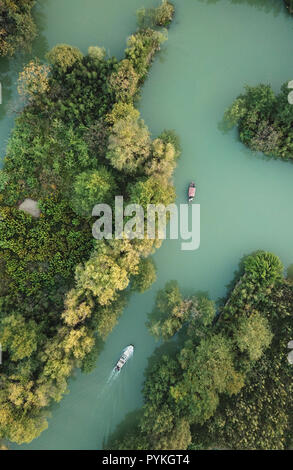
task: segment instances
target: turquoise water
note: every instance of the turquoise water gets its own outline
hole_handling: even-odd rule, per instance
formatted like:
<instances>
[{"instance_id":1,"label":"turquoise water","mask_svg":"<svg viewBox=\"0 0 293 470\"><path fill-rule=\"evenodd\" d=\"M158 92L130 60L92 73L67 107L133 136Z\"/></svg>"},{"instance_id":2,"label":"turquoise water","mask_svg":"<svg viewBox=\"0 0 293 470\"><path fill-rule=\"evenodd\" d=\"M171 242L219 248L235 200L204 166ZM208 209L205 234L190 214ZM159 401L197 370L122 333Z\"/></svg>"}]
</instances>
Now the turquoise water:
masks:
<instances>
[{"instance_id":1,"label":"turquoise water","mask_svg":"<svg viewBox=\"0 0 293 470\"><path fill-rule=\"evenodd\" d=\"M293 190L293 165L252 155L238 140L236 132L222 133L220 124L224 111L241 91L245 84L271 83L277 92L283 82L293 78L292 50L293 46L293 19L287 15L280 0L221 1L178 0L176 18L169 32L169 40L156 60L143 90L139 109L155 137L163 128L174 128L180 135L183 152L175 175L175 181L179 203L185 202L187 185L192 178L198 184L198 201L201 205L201 245L199 250L192 252L180 251L180 241L166 241L154 257L158 270L158 280L147 293L133 296L118 325L108 338L94 372L89 375L76 374L69 387L70 392L59 405L54 405L48 430L24 449L100 449L111 433L128 414L142 405L141 389L144 369L156 345L145 326L146 314L152 310L156 293L168 280L177 279L185 293L200 290L207 291L214 300L223 296L242 256L260 248L272 251L280 256L285 265L293 263L293 219L292 214ZM60 42L78 46L85 52L90 44L105 46L108 52L121 58L125 45L125 39L135 28L135 10L142 6L157 5L153 0L48 0L42 2L42 33L38 46L42 52ZM110 373L123 348L133 342L136 347L134 355L117 379L107 384ZM5 113L0 122L0 143L3 147L13 122L13 114L9 116ZM15 72L11 64L11 79L15 81Z\"/></svg>"}]
</instances>

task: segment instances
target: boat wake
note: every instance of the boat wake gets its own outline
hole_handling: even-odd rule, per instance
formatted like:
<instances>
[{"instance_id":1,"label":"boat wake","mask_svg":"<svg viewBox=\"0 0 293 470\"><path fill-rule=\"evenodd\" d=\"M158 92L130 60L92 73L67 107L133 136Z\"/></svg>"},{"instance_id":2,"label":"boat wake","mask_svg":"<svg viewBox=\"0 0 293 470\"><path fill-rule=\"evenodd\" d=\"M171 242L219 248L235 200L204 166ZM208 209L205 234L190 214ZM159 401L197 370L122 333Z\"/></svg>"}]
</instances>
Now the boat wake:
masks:
<instances>
[{"instance_id":1,"label":"boat wake","mask_svg":"<svg viewBox=\"0 0 293 470\"><path fill-rule=\"evenodd\" d=\"M110 374L107 380L106 384L110 384L116 379L117 379L118 376L120 371L117 371L114 367Z\"/></svg>"},{"instance_id":2,"label":"boat wake","mask_svg":"<svg viewBox=\"0 0 293 470\"><path fill-rule=\"evenodd\" d=\"M105 368L103 372L103 379L101 376L96 393L96 402L93 409L91 418L93 422L93 427L99 416L101 416L105 409L108 409L107 420L103 425L102 438L106 444L111 434L115 430L116 424L117 416L121 414L128 401L127 387L131 373L131 364L124 365L117 371L117 365L121 360L122 356L126 354L125 364L132 359L133 353L133 349L128 346L121 353L120 359L113 368L109 370L109 363L105 364Z\"/></svg>"},{"instance_id":3,"label":"boat wake","mask_svg":"<svg viewBox=\"0 0 293 470\"><path fill-rule=\"evenodd\" d=\"M120 373L116 371L114 367L113 369L108 377L105 381L103 386L100 389L97 394L97 396L99 399L107 393L109 393L109 389L111 385L113 385L114 382L117 378L119 374ZM105 398L106 400L106 397Z\"/></svg>"}]
</instances>

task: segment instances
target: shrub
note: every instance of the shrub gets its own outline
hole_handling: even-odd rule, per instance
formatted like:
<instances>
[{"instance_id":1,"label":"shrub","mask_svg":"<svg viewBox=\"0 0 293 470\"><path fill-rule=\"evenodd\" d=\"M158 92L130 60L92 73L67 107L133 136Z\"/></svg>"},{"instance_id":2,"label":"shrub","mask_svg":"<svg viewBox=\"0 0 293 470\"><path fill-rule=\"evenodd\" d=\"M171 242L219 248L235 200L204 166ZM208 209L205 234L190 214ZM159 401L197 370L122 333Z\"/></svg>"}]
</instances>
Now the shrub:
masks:
<instances>
[{"instance_id":1,"label":"shrub","mask_svg":"<svg viewBox=\"0 0 293 470\"><path fill-rule=\"evenodd\" d=\"M48 77L50 69L47 65L40 64L38 60L32 60L28 65L24 67L23 71L20 73L18 81L18 93L23 96L31 99L35 98L49 90L49 81Z\"/></svg>"},{"instance_id":2,"label":"shrub","mask_svg":"<svg viewBox=\"0 0 293 470\"><path fill-rule=\"evenodd\" d=\"M98 60L102 60L104 59L106 55L106 51L104 47L94 46L90 46L88 49L88 54L91 59Z\"/></svg>"},{"instance_id":3,"label":"shrub","mask_svg":"<svg viewBox=\"0 0 293 470\"><path fill-rule=\"evenodd\" d=\"M175 9L173 5L173 4L166 0L163 0L161 5L155 10L155 24L158 26L167 26L172 22L174 15Z\"/></svg>"},{"instance_id":4,"label":"shrub","mask_svg":"<svg viewBox=\"0 0 293 470\"><path fill-rule=\"evenodd\" d=\"M0 16L1 20L0 29L0 56L13 55L17 49L29 49L32 41L36 35L36 26L33 20L31 13L32 8L35 3L35 0L2 0L0 3Z\"/></svg>"},{"instance_id":5,"label":"shrub","mask_svg":"<svg viewBox=\"0 0 293 470\"><path fill-rule=\"evenodd\" d=\"M80 62L84 56L79 49L75 47L69 45L63 44L59 44L54 47L51 51L47 53L46 57L49 62L56 67L60 68L61 71L65 72L67 69L72 67L76 62Z\"/></svg>"},{"instance_id":6,"label":"shrub","mask_svg":"<svg viewBox=\"0 0 293 470\"><path fill-rule=\"evenodd\" d=\"M139 78L133 67L132 63L128 60L124 58L119 64L116 71L111 75L110 80L110 86L115 94L117 101L125 101L133 97L137 91L137 89Z\"/></svg>"},{"instance_id":7,"label":"shrub","mask_svg":"<svg viewBox=\"0 0 293 470\"><path fill-rule=\"evenodd\" d=\"M71 202L73 210L79 215L88 217L90 216L95 205L101 203L113 203L112 198L115 195L116 185L114 177L108 169L104 167L100 167L99 169L87 171L80 174L75 178L73 193Z\"/></svg>"}]
</instances>

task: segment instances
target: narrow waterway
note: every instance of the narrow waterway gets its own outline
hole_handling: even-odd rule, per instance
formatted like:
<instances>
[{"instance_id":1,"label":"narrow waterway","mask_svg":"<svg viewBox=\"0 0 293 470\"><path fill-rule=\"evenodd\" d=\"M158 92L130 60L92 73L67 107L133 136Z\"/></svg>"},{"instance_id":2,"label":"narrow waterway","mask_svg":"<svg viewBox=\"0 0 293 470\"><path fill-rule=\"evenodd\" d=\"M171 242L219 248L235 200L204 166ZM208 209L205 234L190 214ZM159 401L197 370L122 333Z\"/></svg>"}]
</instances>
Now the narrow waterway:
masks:
<instances>
[{"instance_id":1,"label":"narrow waterway","mask_svg":"<svg viewBox=\"0 0 293 470\"><path fill-rule=\"evenodd\" d=\"M123 419L142 404L141 390L144 368L156 345L145 326L147 313L152 310L156 293L168 280L177 279L185 292L206 291L215 299L223 296L241 257L257 249L269 250L280 256L286 266L293 262L293 220L292 213L293 191L293 165L254 156L238 142L236 132L224 133L219 126L225 110L246 84L271 83L276 91L287 79L293 79L292 53L293 45L293 19L286 14L281 0L176 0L176 18L169 32L169 39L154 64L143 90L140 105L142 115L155 137L164 128L175 129L180 136L183 152L176 171L175 180L179 203L185 202L187 185L192 178L198 185L198 201L201 205L201 247L195 252L181 251L179 241L166 241L155 256L158 273L157 281L148 293L133 296L118 325L109 337L94 372L89 375L77 374L70 382L69 393L58 405L54 405L48 430L29 445L20 446L23 449L100 449L110 434ZM42 0L40 18L42 29L39 45L41 53L58 43L67 43L80 47L85 53L89 45L104 45L109 53L121 57L125 46L126 37L135 29L137 7L157 5L156 0ZM0 108L0 147L3 148L13 123L12 105L15 98L16 65L12 61L1 61L0 74L12 83L3 91L6 102ZM133 342L136 348L132 359L114 380L108 380L114 364L124 347Z\"/></svg>"}]
</instances>

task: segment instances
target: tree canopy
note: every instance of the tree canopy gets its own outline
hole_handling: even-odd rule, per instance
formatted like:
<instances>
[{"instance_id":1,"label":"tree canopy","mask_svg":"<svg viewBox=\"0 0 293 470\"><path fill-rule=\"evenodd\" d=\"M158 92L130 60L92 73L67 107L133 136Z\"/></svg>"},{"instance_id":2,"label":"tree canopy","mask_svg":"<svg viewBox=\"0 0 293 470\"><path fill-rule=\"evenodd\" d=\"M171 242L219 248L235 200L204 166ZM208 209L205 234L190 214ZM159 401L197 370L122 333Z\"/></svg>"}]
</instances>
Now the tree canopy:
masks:
<instances>
[{"instance_id":1,"label":"tree canopy","mask_svg":"<svg viewBox=\"0 0 293 470\"><path fill-rule=\"evenodd\" d=\"M26 50L30 46L33 39L35 38L37 30L33 19L31 10L35 3L35 0L2 0L0 4L0 56L13 55L18 50L22 49Z\"/></svg>"},{"instance_id":2,"label":"tree canopy","mask_svg":"<svg viewBox=\"0 0 293 470\"><path fill-rule=\"evenodd\" d=\"M293 157L293 148L292 144L293 138L292 132L293 116L293 107L288 101L288 95L289 91L288 82L283 85L279 94L275 95L270 85L261 84L254 87L247 86L244 93L239 96L225 113L225 121L232 127L238 125L240 140L252 150L258 152L262 152L266 155L285 160L291 160Z\"/></svg>"},{"instance_id":3,"label":"tree canopy","mask_svg":"<svg viewBox=\"0 0 293 470\"><path fill-rule=\"evenodd\" d=\"M20 74L19 89L24 99L24 108L17 118L7 148L4 168L0 172L0 271L2 282L0 288L0 339L3 349L3 363L1 369L0 412L0 437L19 443L28 442L37 437L47 426L47 410L52 401L60 401L67 389L67 381L77 366L88 372L94 367L104 340L114 327L123 311L130 293L147 289L155 279L155 267L148 257L160 244L159 240L133 239L94 240L92 233L94 220L91 216L95 204L108 203L114 209L114 196L122 195L126 203L131 201L132 188L138 183L150 181L143 190L144 198L153 200L156 190L152 159L168 160L168 164L159 168L160 176L173 196L174 190L171 178L180 151L176 134L165 131L161 150L156 145L135 107L139 90L145 79L155 55L166 36L157 30L149 28L139 30L129 38L124 58L120 61L106 55L105 49L93 45L84 56L77 48L64 44L56 45L47 55L48 64L31 61ZM35 200L40 210L37 218L19 210L19 205L27 198ZM12 54L7 37L1 32L0 48ZM22 0L15 8L28 8L33 3ZM164 202L165 195L162 191L156 197L157 202Z\"/></svg>"},{"instance_id":4,"label":"tree canopy","mask_svg":"<svg viewBox=\"0 0 293 470\"><path fill-rule=\"evenodd\" d=\"M201 293L184 299L176 282L170 282L158 294L154 311L150 315L148 325L152 334L168 342L168 349L160 347L150 359L143 389L144 403L140 417L135 428L125 433L119 441L109 441L110 449L211 449L215 448L236 449L283 449L289 446L292 433L292 368L287 359L287 344L293 333L293 283L283 277L283 265L277 256L266 252L257 252L245 258L241 265L241 275L236 280L233 288L220 308L216 318L214 304Z\"/></svg>"}]
</instances>

